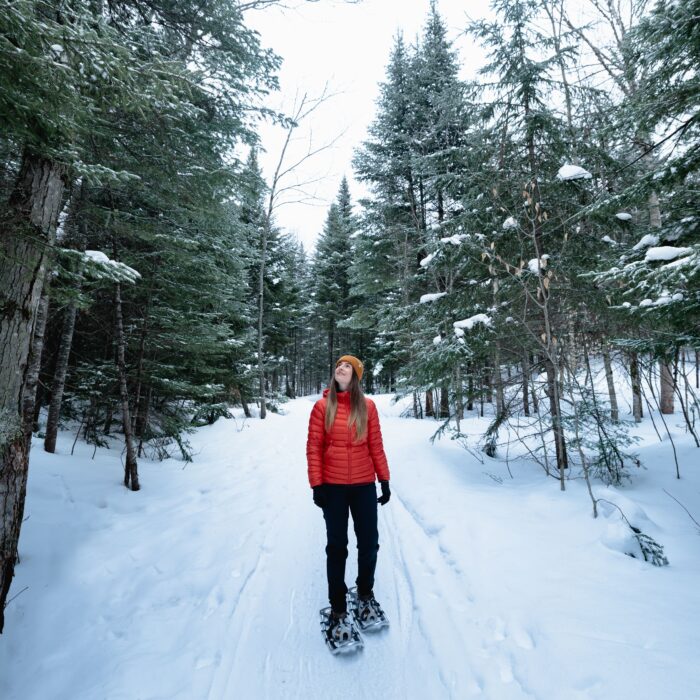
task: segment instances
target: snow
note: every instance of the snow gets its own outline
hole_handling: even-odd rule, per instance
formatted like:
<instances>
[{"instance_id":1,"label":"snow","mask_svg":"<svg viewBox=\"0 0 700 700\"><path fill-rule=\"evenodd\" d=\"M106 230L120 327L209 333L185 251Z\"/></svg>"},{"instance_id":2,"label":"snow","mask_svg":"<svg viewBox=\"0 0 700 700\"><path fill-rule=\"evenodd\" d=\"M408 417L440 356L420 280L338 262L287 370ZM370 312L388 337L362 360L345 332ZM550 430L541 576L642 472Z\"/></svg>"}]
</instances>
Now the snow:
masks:
<instances>
[{"instance_id":1,"label":"snow","mask_svg":"<svg viewBox=\"0 0 700 700\"><path fill-rule=\"evenodd\" d=\"M700 477L695 446L680 427L681 415L667 416L684 477L676 481L670 441L659 442L648 419L636 429L641 441L636 448L648 469L635 472L633 484L621 489L594 484L595 495L621 507L631 522L663 544L671 565L660 569L623 553L634 549L633 539L615 507L601 503L601 517L594 519L583 482L570 480L564 493L530 461L507 462L467 452L455 440L428 441L440 422L400 418L411 398L395 404L386 396L375 396L392 473L392 500L379 511L380 548L375 591L392 623L387 630L365 639L365 650L353 657L332 657L325 648L318 628L318 610L326 601L323 518L312 500L306 479L305 440L313 396L285 403L283 415L269 413L266 420L220 420L189 435L196 456L194 463L140 461L142 491L133 494L121 486L122 467L119 442L96 451L79 441L71 458L72 433L60 433L56 454L46 454L34 440L20 553L0 649L0 696L5 700L76 700L109 699L227 700L231 698L383 698L387 700L478 697L493 700L697 699L700 685L700 559L697 529L675 498L697 518L700 511ZM472 412L461 423L468 440L483 432L491 419ZM352 527L347 581L356 576Z\"/></svg>"},{"instance_id":2,"label":"snow","mask_svg":"<svg viewBox=\"0 0 700 700\"><path fill-rule=\"evenodd\" d=\"M442 337L439 335L438 335L434 337L432 342L434 346L440 345L442 342Z\"/></svg>"},{"instance_id":3,"label":"snow","mask_svg":"<svg viewBox=\"0 0 700 700\"><path fill-rule=\"evenodd\" d=\"M480 324L487 326L491 326L491 318L487 315L483 313L480 313L466 319L459 321L453 323L453 327L460 330L464 329L471 330L475 325Z\"/></svg>"},{"instance_id":4,"label":"snow","mask_svg":"<svg viewBox=\"0 0 700 700\"><path fill-rule=\"evenodd\" d=\"M632 215L626 212L619 212L615 214L616 218L622 221L628 221L632 219Z\"/></svg>"},{"instance_id":5,"label":"snow","mask_svg":"<svg viewBox=\"0 0 700 700\"><path fill-rule=\"evenodd\" d=\"M86 250L83 255L94 262L104 264L111 264L114 262L104 253L100 251Z\"/></svg>"},{"instance_id":6,"label":"snow","mask_svg":"<svg viewBox=\"0 0 700 700\"><path fill-rule=\"evenodd\" d=\"M633 246L633 250L639 250L643 248L657 245L659 241L659 236L652 234L647 234L642 237L638 243Z\"/></svg>"},{"instance_id":7,"label":"snow","mask_svg":"<svg viewBox=\"0 0 700 700\"><path fill-rule=\"evenodd\" d=\"M429 254L424 258L420 261L420 266L423 267L427 267L437 254L437 252L434 252Z\"/></svg>"},{"instance_id":8,"label":"snow","mask_svg":"<svg viewBox=\"0 0 700 700\"><path fill-rule=\"evenodd\" d=\"M671 246L662 246L658 247L652 247L647 250L645 258L645 262L660 261L669 261L674 260L679 257L687 255L693 252L691 248L683 248Z\"/></svg>"},{"instance_id":9,"label":"snow","mask_svg":"<svg viewBox=\"0 0 700 700\"><path fill-rule=\"evenodd\" d=\"M616 246L617 242L607 235L606 235L601 238L602 241L611 245Z\"/></svg>"},{"instance_id":10,"label":"snow","mask_svg":"<svg viewBox=\"0 0 700 700\"><path fill-rule=\"evenodd\" d=\"M559 170L557 174L557 178L562 181L580 179L590 179L592 176L590 172L579 166L568 164L564 164Z\"/></svg>"},{"instance_id":11,"label":"snow","mask_svg":"<svg viewBox=\"0 0 700 700\"><path fill-rule=\"evenodd\" d=\"M518 223L516 219L515 218L511 216L506 219L502 224L502 228L507 230L508 229L516 228L518 227Z\"/></svg>"},{"instance_id":12,"label":"snow","mask_svg":"<svg viewBox=\"0 0 700 700\"><path fill-rule=\"evenodd\" d=\"M91 250L85 250L83 254L84 259L103 267L110 269L118 273L120 279L134 282L141 277L139 272L124 263L110 259L106 254L101 251Z\"/></svg>"},{"instance_id":13,"label":"snow","mask_svg":"<svg viewBox=\"0 0 700 700\"><path fill-rule=\"evenodd\" d=\"M663 290L658 298L655 300L648 298L642 300L639 305L640 307L661 306L677 301L681 301L684 299L684 295L679 292L672 294L667 290Z\"/></svg>"},{"instance_id":14,"label":"snow","mask_svg":"<svg viewBox=\"0 0 700 700\"><path fill-rule=\"evenodd\" d=\"M437 293L425 294L420 297L419 302L421 304L428 303L439 299L447 295L444 291L441 293Z\"/></svg>"},{"instance_id":15,"label":"snow","mask_svg":"<svg viewBox=\"0 0 700 700\"><path fill-rule=\"evenodd\" d=\"M466 234L455 234L449 237L444 237L440 239L441 243L456 245L454 246L458 246L469 236Z\"/></svg>"},{"instance_id":16,"label":"snow","mask_svg":"<svg viewBox=\"0 0 700 700\"><path fill-rule=\"evenodd\" d=\"M541 270L545 269L547 265L547 262L550 258L549 254L544 254L539 258L539 262L537 258L530 259L528 262L528 269L534 274L539 274Z\"/></svg>"}]
</instances>

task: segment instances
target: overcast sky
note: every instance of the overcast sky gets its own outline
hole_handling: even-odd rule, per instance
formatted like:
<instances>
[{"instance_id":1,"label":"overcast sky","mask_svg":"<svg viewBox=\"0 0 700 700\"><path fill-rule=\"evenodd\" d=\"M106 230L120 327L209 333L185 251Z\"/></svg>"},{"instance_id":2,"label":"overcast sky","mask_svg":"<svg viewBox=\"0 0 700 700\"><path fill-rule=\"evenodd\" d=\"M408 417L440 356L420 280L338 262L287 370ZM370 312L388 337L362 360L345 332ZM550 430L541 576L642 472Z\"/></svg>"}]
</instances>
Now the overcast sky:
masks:
<instances>
[{"instance_id":1,"label":"overcast sky","mask_svg":"<svg viewBox=\"0 0 700 700\"><path fill-rule=\"evenodd\" d=\"M276 213L277 223L285 229L296 233L308 252L321 231L328 207L335 197L343 175L348 177L354 201L365 192L353 179L351 163L353 151L365 139L366 129L374 117L379 82L384 81L386 64L397 32L402 31L407 44L412 44L421 33L429 10L429 0L362 0L356 3L345 3L340 0L321 0L317 2L296 2L293 8L272 7L248 14L247 22L260 32L264 46L274 49L285 61L279 74L281 91L269 98L267 105L273 109L290 112L297 95L319 96L326 84L335 96L325 102L299 131L287 163L293 163L306 153L309 147L316 149L337 139L333 146L307 161L283 184L290 185L294 176L298 181L319 180L305 188L319 198L315 205L289 203L281 206ZM488 0L439 0L438 9L448 28L448 36L460 54L464 76L472 75L483 60L483 52L463 33L468 20L485 16L488 12ZM266 153L259 158L268 181L279 158L284 136L283 129L262 125L260 131Z\"/></svg>"}]
</instances>

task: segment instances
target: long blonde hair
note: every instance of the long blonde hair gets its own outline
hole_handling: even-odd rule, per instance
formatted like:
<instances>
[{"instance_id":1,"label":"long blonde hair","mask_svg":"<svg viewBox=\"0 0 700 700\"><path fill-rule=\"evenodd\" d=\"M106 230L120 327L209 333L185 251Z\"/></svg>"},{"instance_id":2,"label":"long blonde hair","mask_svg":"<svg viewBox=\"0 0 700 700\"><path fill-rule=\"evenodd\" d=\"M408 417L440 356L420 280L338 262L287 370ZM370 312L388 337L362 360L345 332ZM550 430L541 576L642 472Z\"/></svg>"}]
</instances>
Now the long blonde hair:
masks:
<instances>
[{"instance_id":1,"label":"long blonde hair","mask_svg":"<svg viewBox=\"0 0 700 700\"><path fill-rule=\"evenodd\" d=\"M348 427L355 425L356 441L360 441L365 435L367 431L367 408L365 399L356 373L353 367L353 372L348 391L350 392L350 414L348 420ZM329 391L326 400L325 427L326 432L330 432L336 416L338 400L337 399L337 383L334 377L331 377Z\"/></svg>"}]
</instances>

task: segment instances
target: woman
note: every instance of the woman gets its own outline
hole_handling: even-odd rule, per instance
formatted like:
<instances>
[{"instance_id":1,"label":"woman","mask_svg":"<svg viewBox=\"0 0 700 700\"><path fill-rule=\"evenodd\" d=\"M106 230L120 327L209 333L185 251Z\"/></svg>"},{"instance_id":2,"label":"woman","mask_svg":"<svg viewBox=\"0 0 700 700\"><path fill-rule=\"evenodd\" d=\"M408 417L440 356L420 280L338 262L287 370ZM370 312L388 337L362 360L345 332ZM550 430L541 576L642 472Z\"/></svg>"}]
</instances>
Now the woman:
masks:
<instances>
[{"instance_id":1,"label":"woman","mask_svg":"<svg viewBox=\"0 0 700 700\"><path fill-rule=\"evenodd\" d=\"M348 513L352 515L358 550L357 597L355 611L361 627L370 621L386 621L373 593L374 577L378 552L377 503L384 505L390 500L389 470L383 446L377 409L373 401L365 397L360 386L363 370L363 363L354 356L344 355L338 359L332 380L312 409L307 442L308 479L313 491L313 502L323 510L327 534L327 566L328 592L331 609L328 632L329 637L341 642L347 639L349 622L347 614L345 567L348 551ZM380 498L376 498L375 475L380 480L382 494Z\"/></svg>"}]
</instances>

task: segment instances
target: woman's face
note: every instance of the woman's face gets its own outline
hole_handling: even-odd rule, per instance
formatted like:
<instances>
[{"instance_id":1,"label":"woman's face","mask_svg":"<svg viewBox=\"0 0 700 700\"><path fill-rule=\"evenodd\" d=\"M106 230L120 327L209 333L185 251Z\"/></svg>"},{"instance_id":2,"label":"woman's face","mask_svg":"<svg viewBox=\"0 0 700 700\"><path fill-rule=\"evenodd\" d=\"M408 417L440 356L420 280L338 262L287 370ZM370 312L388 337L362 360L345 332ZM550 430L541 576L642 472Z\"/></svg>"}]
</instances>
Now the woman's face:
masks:
<instances>
[{"instance_id":1,"label":"woman's face","mask_svg":"<svg viewBox=\"0 0 700 700\"><path fill-rule=\"evenodd\" d=\"M341 389L342 390L346 390L350 383L352 378L353 369L351 364L347 362L342 362L335 368L335 379Z\"/></svg>"}]
</instances>

